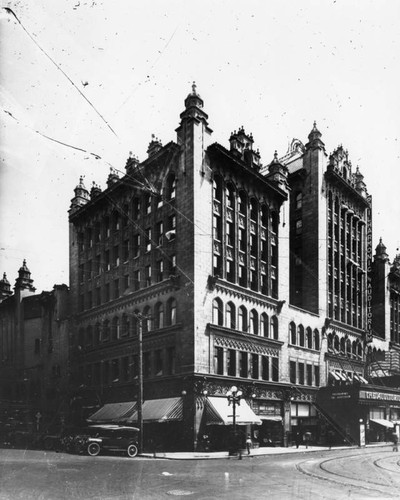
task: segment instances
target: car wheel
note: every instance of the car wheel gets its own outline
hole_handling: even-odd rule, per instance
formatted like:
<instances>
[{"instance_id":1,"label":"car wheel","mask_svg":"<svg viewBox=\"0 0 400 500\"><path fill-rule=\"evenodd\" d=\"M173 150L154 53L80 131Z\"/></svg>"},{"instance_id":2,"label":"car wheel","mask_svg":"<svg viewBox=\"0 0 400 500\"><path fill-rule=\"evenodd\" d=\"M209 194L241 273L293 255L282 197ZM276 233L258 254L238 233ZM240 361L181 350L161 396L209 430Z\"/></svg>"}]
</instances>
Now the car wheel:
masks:
<instances>
[{"instance_id":1,"label":"car wheel","mask_svg":"<svg viewBox=\"0 0 400 500\"><path fill-rule=\"evenodd\" d=\"M100 445L97 443L90 443L87 447L87 451L90 456L97 456L100 452Z\"/></svg>"},{"instance_id":2,"label":"car wheel","mask_svg":"<svg viewBox=\"0 0 400 500\"><path fill-rule=\"evenodd\" d=\"M132 444L127 447L127 455L132 458L136 456L138 453L138 449L136 445Z\"/></svg>"}]
</instances>

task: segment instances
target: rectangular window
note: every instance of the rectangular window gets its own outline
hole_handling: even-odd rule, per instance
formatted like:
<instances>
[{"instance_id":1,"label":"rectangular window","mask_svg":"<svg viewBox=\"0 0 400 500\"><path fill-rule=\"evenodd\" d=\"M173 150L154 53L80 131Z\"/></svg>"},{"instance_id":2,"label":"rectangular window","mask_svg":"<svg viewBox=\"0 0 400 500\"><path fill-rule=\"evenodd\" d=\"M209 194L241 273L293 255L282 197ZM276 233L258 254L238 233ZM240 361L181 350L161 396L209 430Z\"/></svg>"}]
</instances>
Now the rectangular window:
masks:
<instances>
[{"instance_id":1,"label":"rectangular window","mask_svg":"<svg viewBox=\"0 0 400 500\"><path fill-rule=\"evenodd\" d=\"M248 353L246 352L240 351L239 354L239 376L245 378L249 377L248 376Z\"/></svg>"},{"instance_id":2,"label":"rectangular window","mask_svg":"<svg viewBox=\"0 0 400 500\"><path fill-rule=\"evenodd\" d=\"M251 354L251 374L252 378L257 379L259 378L259 368L258 361L259 363L259 358L257 354Z\"/></svg>"},{"instance_id":3,"label":"rectangular window","mask_svg":"<svg viewBox=\"0 0 400 500\"><path fill-rule=\"evenodd\" d=\"M150 377L151 375L151 354L150 352L147 352L143 353L143 376L146 377Z\"/></svg>"},{"instance_id":4,"label":"rectangular window","mask_svg":"<svg viewBox=\"0 0 400 500\"><path fill-rule=\"evenodd\" d=\"M299 384L304 385L304 363L298 363L298 370L299 380Z\"/></svg>"},{"instance_id":5,"label":"rectangular window","mask_svg":"<svg viewBox=\"0 0 400 500\"><path fill-rule=\"evenodd\" d=\"M109 380L109 361L104 361L103 364L103 384L106 385L108 384Z\"/></svg>"},{"instance_id":6,"label":"rectangular window","mask_svg":"<svg viewBox=\"0 0 400 500\"><path fill-rule=\"evenodd\" d=\"M114 298L118 298L120 296L119 285L119 279L115 279L114 282Z\"/></svg>"},{"instance_id":7,"label":"rectangular window","mask_svg":"<svg viewBox=\"0 0 400 500\"><path fill-rule=\"evenodd\" d=\"M272 381L278 382L279 380L279 358L275 357L273 357L272 359L271 357L272 365Z\"/></svg>"},{"instance_id":8,"label":"rectangular window","mask_svg":"<svg viewBox=\"0 0 400 500\"><path fill-rule=\"evenodd\" d=\"M110 299L110 286L108 282L106 285L105 283L105 289L104 287L105 293L104 292L105 302L108 302Z\"/></svg>"},{"instance_id":9,"label":"rectangular window","mask_svg":"<svg viewBox=\"0 0 400 500\"><path fill-rule=\"evenodd\" d=\"M128 381L129 379L130 374L129 357L127 356L122 358L122 377L124 381Z\"/></svg>"},{"instance_id":10,"label":"rectangular window","mask_svg":"<svg viewBox=\"0 0 400 500\"><path fill-rule=\"evenodd\" d=\"M129 260L129 240L125 240L123 244L123 261L126 262Z\"/></svg>"},{"instance_id":11,"label":"rectangular window","mask_svg":"<svg viewBox=\"0 0 400 500\"><path fill-rule=\"evenodd\" d=\"M152 278L151 266L149 265L145 267L145 274L146 286L150 286L152 283L151 276Z\"/></svg>"},{"instance_id":12,"label":"rectangular window","mask_svg":"<svg viewBox=\"0 0 400 500\"><path fill-rule=\"evenodd\" d=\"M175 364L176 358L175 347L169 347L167 350L167 366L168 374L174 374L175 372Z\"/></svg>"},{"instance_id":13,"label":"rectangular window","mask_svg":"<svg viewBox=\"0 0 400 500\"><path fill-rule=\"evenodd\" d=\"M79 266L79 271L78 269L79 278L79 282L82 283L84 282L84 265L82 264L80 265Z\"/></svg>"},{"instance_id":14,"label":"rectangular window","mask_svg":"<svg viewBox=\"0 0 400 500\"><path fill-rule=\"evenodd\" d=\"M132 217L135 221L136 220L139 218L140 212L140 202L138 198L134 198L132 202Z\"/></svg>"},{"instance_id":15,"label":"rectangular window","mask_svg":"<svg viewBox=\"0 0 400 500\"><path fill-rule=\"evenodd\" d=\"M294 384L296 384L296 362L294 361L290 361L290 382Z\"/></svg>"},{"instance_id":16,"label":"rectangular window","mask_svg":"<svg viewBox=\"0 0 400 500\"><path fill-rule=\"evenodd\" d=\"M156 242L158 246L162 246L163 242L163 222L161 221L157 223L156 228Z\"/></svg>"},{"instance_id":17,"label":"rectangular window","mask_svg":"<svg viewBox=\"0 0 400 500\"><path fill-rule=\"evenodd\" d=\"M262 379L265 380L269 380L269 357L265 356L262 356Z\"/></svg>"},{"instance_id":18,"label":"rectangular window","mask_svg":"<svg viewBox=\"0 0 400 500\"><path fill-rule=\"evenodd\" d=\"M96 276L100 275L101 270L100 266L101 260L101 256L99 255L101 254L97 255L95 260L94 263L94 275Z\"/></svg>"},{"instance_id":19,"label":"rectangular window","mask_svg":"<svg viewBox=\"0 0 400 500\"><path fill-rule=\"evenodd\" d=\"M223 348L221 347L215 347L214 354L214 373L221 375L223 375Z\"/></svg>"},{"instance_id":20,"label":"rectangular window","mask_svg":"<svg viewBox=\"0 0 400 500\"><path fill-rule=\"evenodd\" d=\"M87 309L88 309L92 307L93 306L92 301L92 291L89 291L87 294L86 310Z\"/></svg>"},{"instance_id":21,"label":"rectangular window","mask_svg":"<svg viewBox=\"0 0 400 500\"><path fill-rule=\"evenodd\" d=\"M129 275L124 275L124 290L127 290L129 287Z\"/></svg>"},{"instance_id":22,"label":"rectangular window","mask_svg":"<svg viewBox=\"0 0 400 500\"><path fill-rule=\"evenodd\" d=\"M146 247L146 252L150 252L151 250L151 229L149 228L147 229L146 230L146 243L145 241Z\"/></svg>"},{"instance_id":23,"label":"rectangular window","mask_svg":"<svg viewBox=\"0 0 400 500\"><path fill-rule=\"evenodd\" d=\"M87 262L86 279L90 280L91 278L92 280L92 260L90 260Z\"/></svg>"},{"instance_id":24,"label":"rectangular window","mask_svg":"<svg viewBox=\"0 0 400 500\"><path fill-rule=\"evenodd\" d=\"M159 282L163 280L163 276L164 264L162 260L156 262L156 273L157 274L156 278L157 282Z\"/></svg>"},{"instance_id":25,"label":"rectangular window","mask_svg":"<svg viewBox=\"0 0 400 500\"><path fill-rule=\"evenodd\" d=\"M155 361L154 359L155 365L155 374L156 376L160 376L163 375L163 352L161 349L154 351L154 355Z\"/></svg>"},{"instance_id":26,"label":"rectangular window","mask_svg":"<svg viewBox=\"0 0 400 500\"><path fill-rule=\"evenodd\" d=\"M110 252L111 251L107 250L105 252L105 270L108 271L110 270Z\"/></svg>"},{"instance_id":27,"label":"rectangular window","mask_svg":"<svg viewBox=\"0 0 400 500\"><path fill-rule=\"evenodd\" d=\"M114 248L113 253L114 260L114 264L117 268L118 267L120 262L119 247L117 244Z\"/></svg>"},{"instance_id":28,"label":"rectangular window","mask_svg":"<svg viewBox=\"0 0 400 500\"><path fill-rule=\"evenodd\" d=\"M96 305L101 305L101 288L99 287L97 288L96 289Z\"/></svg>"},{"instance_id":29,"label":"rectangular window","mask_svg":"<svg viewBox=\"0 0 400 500\"><path fill-rule=\"evenodd\" d=\"M317 388L320 384L320 367L316 365L314 367L314 372L315 386L317 386Z\"/></svg>"},{"instance_id":30,"label":"rectangular window","mask_svg":"<svg viewBox=\"0 0 400 500\"><path fill-rule=\"evenodd\" d=\"M312 365L307 364L306 366L307 374L307 385L312 386Z\"/></svg>"},{"instance_id":31,"label":"rectangular window","mask_svg":"<svg viewBox=\"0 0 400 500\"><path fill-rule=\"evenodd\" d=\"M232 349L229 349L227 355L228 353L227 362L227 367L228 375L231 376L236 376L236 351Z\"/></svg>"},{"instance_id":32,"label":"rectangular window","mask_svg":"<svg viewBox=\"0 0 400 500\"><path fill-rule=\"evenodd\" d=\"M134 272L133 277L133 287L134 291L136 291L140 289L140 271L138 270Z\"/></svg>"},{"instance_id":33,"label":"rectangular window","mask_svg":"<svg viewBox=\"0 0 400 500\"><path fill-rule=\"evenodd\" d=\"M113 359L112 362L112 382L116 383L117 382L119 381L119 360L117 359Z\"/></svg>"},{"instance_id":34,"label":"rectangular window","mask_svg":"<svg viewBox=\"0 0 400 500\"><path fill-rule=\"evenodd\" d=\"M135 258L139 256L140 252L140 236L139 234L135 234L134 236L133 234L133 248L132 250L133 254L133 258Z\"/></svg>"}]
</instances>

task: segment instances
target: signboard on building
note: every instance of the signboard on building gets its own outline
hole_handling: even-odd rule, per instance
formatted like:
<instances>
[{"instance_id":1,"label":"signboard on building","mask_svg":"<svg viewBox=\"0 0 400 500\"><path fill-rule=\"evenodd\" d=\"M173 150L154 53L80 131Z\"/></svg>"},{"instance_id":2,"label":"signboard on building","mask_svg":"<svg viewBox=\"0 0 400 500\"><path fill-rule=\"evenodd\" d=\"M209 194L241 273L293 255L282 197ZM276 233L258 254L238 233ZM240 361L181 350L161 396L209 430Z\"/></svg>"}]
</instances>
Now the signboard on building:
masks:
<instances>
[{"instance_id":1,"label":"signboard on building","mask_svg":"<svg viewBox=\"0 0 400 500\"><path fill-rule=\"evenodd\" d=\"M369 205L366 212L366 243L367 273L366 277L367 281L366 286L366 343L372 342L372 258L373 254L372 243L372 197L369 195L367 198Z\"/></svg>"},{"instance_id":2,"label":"signboard on building","mask_svg":"<svg viewBox=\"0 0 400 500\"><path fill-rule=\"evenodd\" d=\"M400 394L388 393L369 391L364 390L360 390L360 395L359 393L360 399L362 399L376 401L387 401L400 402Z\"/></svg>"}]
</instances>

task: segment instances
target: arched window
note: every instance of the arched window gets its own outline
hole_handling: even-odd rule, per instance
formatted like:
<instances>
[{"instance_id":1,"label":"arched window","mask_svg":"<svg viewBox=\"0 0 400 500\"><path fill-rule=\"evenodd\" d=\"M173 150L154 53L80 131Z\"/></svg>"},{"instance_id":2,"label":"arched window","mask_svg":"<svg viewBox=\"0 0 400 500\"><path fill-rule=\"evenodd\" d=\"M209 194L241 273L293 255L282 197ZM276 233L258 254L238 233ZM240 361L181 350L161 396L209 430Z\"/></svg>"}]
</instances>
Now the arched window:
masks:
<instances>
[{"instance_id":1,"label":"arched window","mask_svg":"<svg viewBox=\"0 0 400 500\"><path fill-rule=\"evenodd\" d=\"M230 183L229 183L226 188L225 195L226 193L226 206L229 208L234 209L235 207L235 190L234 186Z\"/></svg>"},{"instance_id":2,"label":"arched window","mask_svg":"<svg viewBox=\"0 0 400 500\"><path fill-rule=\"evenodd\" d=\"M240 306L238 312L238 328L240 331L247 332L248 328L247 319L247 311L245 307L244 306Z\"/></svg>"},{"instance_id":3,"label":"arched window","mask_svg":"<svg viewBox=\"0 0 400 500\"><path fill-rule=\"evenodd\" d=\"M243 215L246 215L247 211L247 196L245 192L244 191L240 191L239 193L238 200L238 212Z\"/></svg>"},{"instance_id":4,"label":"arched window","mask_svg":"<svg viewBox=\"0 0 400 500\"><path fill-rule=\"evenodd\" d=\"M268 226L268 208L266 205L262 205L261 210L261 225L265 228L269 227Z\"/></svg>"},{"instance_id":5,"label":"arched window","mask_svg":"<svg viewBox=\"0 0 400 500\"><path fill-rule=\"evenodd\" d=\"M359 359L362 359L362 346L360 342L358 342L357 347L357 355Z\"/></svg>"},{"instance_id":6,"label":"arched window","mask_svg":"<svg viewBox=\"0 0 400 500\"><path fill-rule=\"evenodd\" d=\"M146 333L152 330L152 323L151 310L150 306L146 306L143 310L142 328L143 333Z\"/></svg>"},{"instance_id":7,"label":"arched window","mask_svg":"<svg viewBox=\"0 0 400 500\"><path fill-rule=\"evenodd\" d=\"M336 334L334 337L333 344L333 346L335 351L338 352L340 351L340 345L339 338Z\"/></svg>"},{"instance_id":8,"label":"arched window","mask_svg":"<svg viewBox=\"0 0 400 500\"><path fill-rule=\"evenodd\" d=\"M327 339L328 351L331 352L332 352L334 348L333 341L333 336L330 332L330 334L328 334Z\"/></svg>"},{"instance_id":9,"label":"arched window","mask_svg":"<svg viewBox=\"0 0 400 500\"><path fill-rule=\"evenodd\" d=\"M132 333L134 336L138 335L139 331L139 322L140 312L139 310L135 310L133 313L132 318Z\"/></svg>"},{"instance_id":10,"label":"arched window","mask_svg":"<svg viewBox=\"0 0 400 500\"><path fill-rule=\"evenodd\" d=\"M298 209L302 208L302 193L300 192L298 192L295 197L295 208Z\"/></svg>"},{"instance_id":11,"label":"arched window","mask_svg":"<svg viewBox=\"0 0 400 500\"><path fill-rule=\"evenodd\" d=\"M346 342L345 339L342 337L340 341L340 352L343 356L345 354L345 350L346 344L345 346Z\"/></svg>"},{"instance_id":12,"label":"arched window","mask_svg":"<svg viewBox=\"0 0 400 500\"><path fill-rule=\"evenodd\" d=\"M223 304L221 299L216 297L213 301L213 324L220 325L218 326L223 326Z\"/></svg>"},{"instance_id":13,"label":"arched window","mask_svg":"<svg viewBox=\"0 0 400 500\"><path fill-rule=\"evenodd\" d=\"M316 350L320 350L320 335L318 329L315 329L314 332L314 349Z\"/></svg>"},{"instance_id":14,"label":"arched window","mask_svg":"<svg viewBox=\"0 0 400 500\"><path fill-rule=\"evenodd\" d=\"M255 335L258 335L258 314L256 310L252 309L250 312L250 325L249 332Z\"/></svg>"},{"instance_id":15,"label":"arched window","mask_svg":"<svg viewBox=\"0 0 400 500\"><path fill-rule=\"evenodd\" d=\"M258 217L258 204L256 199L252 198L250 201L250 219L253 221L257 221Z\"/></svg>"},{"instance_id":16,"label":"arched window","mask_svg":"<svg viewBox=\"0 0 400 500\"><path fill-rule=\"evenodd\" d=\"M269 318L267 314L266 313L262 313L260 317L260 332L261 336L263 336L267 338L269 337Z\"/></svg>"},{"instance_id":17,"label":"arched window","mask_svg":"<svg viewBox=\"0 0 400 500\"><path fill-rule=\"evenodd\" d=\"M154 327L155 329L159 329L164 327L164 308L163 303L159 302L155 305L154 312Z\"/></svg>"},{"instance_id":18,"label":"arched window","mask_svg":"<svg viewBox=\"0 0 400 500\"><path fill-rule=\"evenodd\" d=\"M168 176L166 184L166 199L169 200L175 199L176 189L176 180L175 175L176 174L172 173Z\"/></svg>"},{"instance_id":19,"label":"arched window","mask_svg":"<svg viewBox=\"0 0 400 500\"><path fill-rule=\"evenodd\" d=\"M310 349L314 348L313 347L313 338L312 331L310 327L307 327L306 330L306 339L307 347Z\"/></svg>"},{"instance_id":20,"label":"arched window","mask_svg":"<svg viewBox=\"0 0 400 500\"><path fill-rule=\"evenodd\" d=\"M109 320L105 320L103 323L102 341L108 341L110 338L110 327Z\"/></svg>"},{"instance_id":21,"label":"arched window","mask_svg":"<svg viewBox=\"0 0 400 500\"><path fill-rule=\"evenodd\" d=\"M222 201L222 181L221 177L217 175L217 176L214 177L213 184L213 194L214 200L216 200L220 202Z\"/></svg>"},{"instance_id":22,"label":"arched window","mask_svg":"<svg viewBox=\"0 0 400 500\"><path fill-rule=\"evenodd\" d=\"M353 341L352 346L352 357L355 358L357 357L357 345L356 341Z\"/></svg>"},{"instance_id":23,"label":"arched window","mask_svg":"<svg viewBox=\"0 0 400 500\"><path fill-rule=\"evenodd\" d=\"M78 338L78 345L81 350L84 346L85 340L85 332L83 328L81 328L79 329Z\"/></svg>"},{"instance_id":24,"label":"arched window","mask_svg":"<svg viewBox=\"0 0 400 500\"><path fill-rule=\"evenodd\" d=\"M275 315L271 317L270 324L270 338L274 338L272 339L278 340L279 333L278 330L278 319Z\"/></svg>"},{"instance_id":25,"label":"arched window","mask_svg":"<svg viewBox=\"0 0 400 500\"><path fill-rule=\"evenodd\" d=\"M175 299L174 298L170 298L167 303L167 321L168 325L175 325L177 321L177 304Z\"/></svg>"},{"instance_id":26,"label":"arched window","mask_svg":"<svg viewBox=\"0 0 400 500\"><path fill-rule=\"evenodd\" d=\"M112 339L115 340L119 339L120 335L119 317L114 317L112 321Z\"/></svg>"},{"instance_id":27,"label":"arched window","mask_svg":"<svg viewBox=\"0 0 400 500\"><path fill-rule=\"evenodd\" d=\"M232 302L228 302L226 306L225 325L227 328L236 329L236 320L235 315L236 317L236 311L235 306Z\"/></svg>"},{"instance_id":28,"label":"arched window","mask_svg":"<svg viewBox=\"0 0 400 500\"><path fill-rule=\"evenodd\" d=\"M303 347L305 346L305 342L304 329L303 325L300 324L298 327L298 339L299 345Z\"/></svg>"},{"instance_id":29,"label":"arched window","mask_svg":"<svg viewBox=\"0 0 400 500\"><path fill-rule=\"evenodd\" d=\"M296 326L294 322L292 322L289 324L289 328L290 342L292 345L297 345L297 343Z\"/></svg>"},{"instance_id":30,"label":"arched window","mask_svg":"<svg viewBox=\"0 0 400 500\"><path fill-rule=\"evenodd\" d=\"M86 333L86 344L88 347L92 347L93 345L93 332L92 327L90 324L87 328Z\"/></svg>"},{"instance_id":31,"label":"arched window","mask_svg":"<svg viewBox=\"0 0 400 500\"><path fill-rule=\"evenodd\" d=\"M346 344L346 353L347 357L351 357L352 353L351 347L351 343L350 339L347 339Z\"/></svg>"},{"instance_id":32,"label":"arched window","mask_svg":"<svg viewBox=\"0 0 400 500\"><path fill-rule=\"evenodd\" d=\"M94 345L98 345L100 342L100 324L98 323L96 323L94 330Z\"/></svg>"},{"instance_id":33,"label":"arched window","mask_svg":"<svg viewBox=\"0 0 400 500\"><path fill-rule=\"evenodd\" d=\"M130 324L129 317L126 315L128 314L123 314L122 318L121 325L120 333L121 337L129 336L130 330Z\"/></svg>"}]
</instances>

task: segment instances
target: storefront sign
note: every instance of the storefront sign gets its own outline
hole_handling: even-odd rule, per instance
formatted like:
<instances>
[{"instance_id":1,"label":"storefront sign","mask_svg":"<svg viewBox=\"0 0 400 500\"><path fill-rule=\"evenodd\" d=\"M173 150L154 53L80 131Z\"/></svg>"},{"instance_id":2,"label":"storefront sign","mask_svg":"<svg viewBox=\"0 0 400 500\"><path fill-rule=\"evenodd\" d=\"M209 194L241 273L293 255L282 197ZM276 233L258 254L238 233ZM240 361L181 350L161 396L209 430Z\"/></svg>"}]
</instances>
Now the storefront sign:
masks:
<instances>
[{"instance_id":1,"label":"storefront sign","mask_svg":"<svg viewBox=\"0 0 400 500\"><path fill-rule=\"evenodd\" d=\"M399 402L400 402L400 394L383 393L379 392L366 391L362 390L361 392L360 390L360 399L363 398L369 400L394 401Z\"/></svg>"},{"instance_id":2,"label":"storefront sign","mask_svg":"<svg viewBox=\"0 0 400 500\"><path fill-rule=\"evenodd\" d=\"M347 392L340 392L338 393L332 393L331 399L349 399L351 398L351 394Z\"/></svg>"},{"instance_id":3,"label":"storefront sign","mask_svg":"<svg viewBox=\"0 0 400 500\"><path fill-rule=\"evenodd\" d=\"M372 244L372 197L369 195L367 199L369 206L366 212L366 242L367 264L367 273L366 280L367 278L366 293L366 342L372 342L372 257L373 253Z\"/></svg>"}]
</instances>

